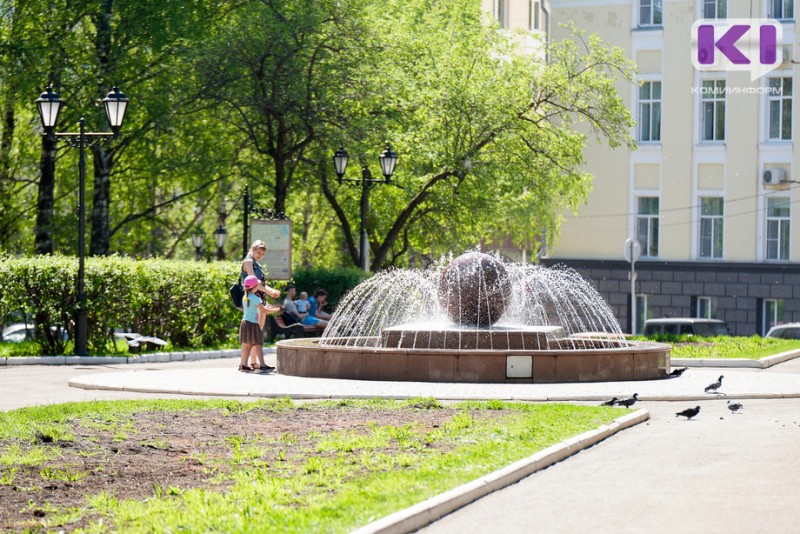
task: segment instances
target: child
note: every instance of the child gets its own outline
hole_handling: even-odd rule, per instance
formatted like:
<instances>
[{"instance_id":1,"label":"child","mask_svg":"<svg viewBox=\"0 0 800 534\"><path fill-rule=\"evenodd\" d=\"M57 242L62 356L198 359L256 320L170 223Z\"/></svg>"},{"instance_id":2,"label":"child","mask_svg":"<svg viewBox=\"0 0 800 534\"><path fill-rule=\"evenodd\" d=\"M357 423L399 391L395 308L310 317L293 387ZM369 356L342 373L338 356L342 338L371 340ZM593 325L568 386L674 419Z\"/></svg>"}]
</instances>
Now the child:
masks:
<instances>
[{"instance_id":1,"label":"child","mask_svg":"<svg viewBox=\"0 0 800 534\"><path fill-rule=\"evenodd\" d=\"M239 335L239 340L242 345L239 370L244 372L255 371L266 372L275 368L266 365L263 358L263 343L262 330L267 314L272 307L268 308L256 294L256 289L259 285L259 279L254 276L247 276L244 281L245 294L242 300L243 318L240 324ZM248 361L251 350L255 350L258 361L258 367L250 367Z\"/></svg>"},{"instance_id":2,"label":"child","mask_svg":"<svg viewBox=\"0 0 800 534\"><path fill-rule=\"evenodd\" d=\"M299 313L308 313L309 304L307 292L304 291L299 294L299 299L295 300L295 304Z\"/></svg>"}]
</instances>

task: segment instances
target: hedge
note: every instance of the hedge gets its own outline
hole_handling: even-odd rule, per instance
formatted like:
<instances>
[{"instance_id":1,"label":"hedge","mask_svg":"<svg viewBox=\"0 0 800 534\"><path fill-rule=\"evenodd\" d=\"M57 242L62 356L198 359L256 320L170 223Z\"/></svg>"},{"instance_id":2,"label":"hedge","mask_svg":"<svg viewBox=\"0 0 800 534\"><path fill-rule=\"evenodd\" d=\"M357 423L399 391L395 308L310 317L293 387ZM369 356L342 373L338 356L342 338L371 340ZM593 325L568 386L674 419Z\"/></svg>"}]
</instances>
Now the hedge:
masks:
<instances>
[{"instance_id":1,"label":"hedge","mask_svg":"<svg viewBox=\"0 0 800 534\"><path fill-rule=\"evenodd\" d=\"M167 260L137 260L113 256L87 258L85 279L88 319L88 348L91 353L104 353L113 344L115 328L169 340L174 347L196 348L217 345L227 341L235 335L242 313L230 303L229 287L238 277L240 262L194 262ZM75 339L74 315L77 307L76 288L78 261L74 256L47 255L30 258L0 258L0 324L29 321L33 323L43 354L58 355L66 353L67 344L51 332L50 326L66 328L70 339ZM344 293L362 281L368 275L357 269L322 269L296 270L294 284L311 294L318 288L329 290L330 312ZM274 282L273 287L283 290L288 282Z\"/></svg>"},{"instance_id":2,"label":"hedge","mask_svg":"<svg viewBox=\"0 0 800 534\"><path fill-rule=\"evenodd\" d=\"M94 257L86 259L85 285L88 320L87 344L91 353L104 352L113 340L115 328L170 340L175 347L200 347L225 342L239 324L241 312L232 305L228 293L229 287L236 279L240 264L231 262L200 263L163 260L135 260L117 257ZM44 354L59 355L66 351L66 343L51 333L50 326L65 327L71 340L75 338L74 316L77 307L76 286L78 259L73 257L47 255L30 258L6 258L0 260L0 318L3 323L31 321Z\"/></svg>"}]
</instances>

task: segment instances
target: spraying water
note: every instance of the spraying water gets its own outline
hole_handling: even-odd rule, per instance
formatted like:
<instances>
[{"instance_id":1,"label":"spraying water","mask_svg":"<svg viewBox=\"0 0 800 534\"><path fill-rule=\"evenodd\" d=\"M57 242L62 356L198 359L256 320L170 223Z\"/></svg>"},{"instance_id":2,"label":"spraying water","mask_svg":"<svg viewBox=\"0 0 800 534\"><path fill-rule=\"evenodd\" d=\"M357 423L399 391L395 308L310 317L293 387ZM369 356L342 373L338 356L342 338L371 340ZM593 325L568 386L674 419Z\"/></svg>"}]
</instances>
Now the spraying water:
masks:
<instances>
[{"instance_id":1,"label":"spraying water","mask_svg":"<svg viewBox=\"0 0 800 534\"><path fill-rule=\"evenodd\" d=\"M496 256L470 251L457 258L447 257L426 270L394 269L379 273L357 286L343 298L320 341L320 345L386 348L402 347L415 349L446 348L456 349L495 348L547 349L616 348L629 346L612 311L596 290L574 270L562 266L551 268L507 262Z\"/></svg>"}]
</instances>

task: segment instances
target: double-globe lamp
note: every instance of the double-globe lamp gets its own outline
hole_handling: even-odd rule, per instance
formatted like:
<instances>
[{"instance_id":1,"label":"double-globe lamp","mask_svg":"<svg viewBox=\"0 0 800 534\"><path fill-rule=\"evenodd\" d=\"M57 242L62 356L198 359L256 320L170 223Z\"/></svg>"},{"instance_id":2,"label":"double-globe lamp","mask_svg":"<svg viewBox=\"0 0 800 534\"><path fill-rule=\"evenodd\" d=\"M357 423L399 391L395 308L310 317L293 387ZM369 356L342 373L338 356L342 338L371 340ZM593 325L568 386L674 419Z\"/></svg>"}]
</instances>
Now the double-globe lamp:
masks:
<instances>
[{"instance_id":1,"label":"double-globe lamp","mask_svg":"<svg viewBox=\"0 0 800 534\"><path fill-rule=\"evenodd\" d=\"M398 155L387 142L386 147L379 157L383 180L373 179L366 164L362 165L362 175L360 179L343 179L348 163L349 155L342 145L336 150L333 156L335 171L340 183L344 181L353 182L360 182L361 186L360 257L361 268L365 271L369 271L369 253L368 238L366 228L366 221L369 209L369 189L375 184L389 184L398 160Z\"/></svg>"},{"instance_id":2,"label":"double-globe lamp","mask_svg":"<svg viewBox=\"0 0 800 534\"><path fill-rule=\"evenodd\" d=\"M49 84L36 102L44 131L43 136L50 141L67 140L72 147L79 148L79 211L78 247L79 267L76 292L77 302L74 354L81 356L88 354L87 341L87 321L86 296L84 287L85 271L85 205L86 147L94 144L97 140L117 137L123 121L129 100L115 85L102 101L112 132L85 132L85 120L82 116L79 122L79 132L54 132L63 102Z\"/></svg>"}]
</instances>

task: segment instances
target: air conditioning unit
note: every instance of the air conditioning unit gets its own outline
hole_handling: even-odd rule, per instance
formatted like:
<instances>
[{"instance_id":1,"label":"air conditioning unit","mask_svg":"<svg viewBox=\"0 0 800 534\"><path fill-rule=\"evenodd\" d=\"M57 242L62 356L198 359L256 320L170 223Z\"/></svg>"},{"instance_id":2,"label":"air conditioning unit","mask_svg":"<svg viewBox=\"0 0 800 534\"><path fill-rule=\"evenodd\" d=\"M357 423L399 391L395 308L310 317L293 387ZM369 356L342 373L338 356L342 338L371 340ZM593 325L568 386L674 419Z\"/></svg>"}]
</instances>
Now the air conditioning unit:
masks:
<instances>
[{"instance_id":1,"label":"air conditioning unit","mask_svg":"<svg viewBox=\"0 0 800 534\"><path fill-rule=\"evenodd\" d=\"M764 185L776 185L782 183L786 181L786 171L781 168L769 168L763 171L762 178Z\"/></svg>"}]
</instances>

